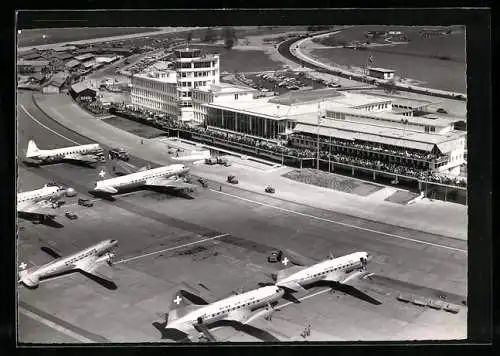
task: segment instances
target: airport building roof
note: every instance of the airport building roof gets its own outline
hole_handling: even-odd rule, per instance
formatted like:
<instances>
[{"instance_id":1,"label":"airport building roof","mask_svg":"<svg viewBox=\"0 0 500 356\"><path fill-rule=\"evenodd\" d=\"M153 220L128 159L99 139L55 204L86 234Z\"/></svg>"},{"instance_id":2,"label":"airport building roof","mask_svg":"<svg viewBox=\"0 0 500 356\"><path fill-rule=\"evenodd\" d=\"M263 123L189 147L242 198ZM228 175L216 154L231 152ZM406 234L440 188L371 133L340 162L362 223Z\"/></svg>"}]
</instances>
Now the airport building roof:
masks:
<instances>
[{"instance_id":1,"label":"airport building roof","mask_svg":"<svg viewBox=\"0 0 500 356\"><path fill-rule=\"evenodd\" d=\"M86 54L79 55L74 57L74 59L78 60L79 61L84 61L86 60L94 57L94 54L90 53L86 53Z\"/></svg>"},{"instance_id":2,"label":"airport building roof","mask_svg":"<svg viewBox=\"0 0 500 356\"><path fill-rule=\"evenodd\" d=\"M57 47L52 49L56 52L72 51L77 49L77 47L75 46L64 46L62 47Z\"/></svg>"},{"instance_id":3,"label":"airport building roof","mask_svg":"<svg viewBox=\"0 0 500 356\"><path fill-rule=\"evenodd\" d=\"M25 60L21 59L17 61L17 65L34 66L48 66L50 62L47 60Z\"/></svg>"},{"instance_id":4,"label":"airport building roof","mask_svg":"<svg viewBox=\"0 0 500 356\"><path fill-rule=\"evenodd\" d=\"M71 60L69 61L64 65L68 68L73 68L79 65L80 63L79 61L75 60Z\"/></svg>"},{"instance_id":5,"label":"airport building roof","mask_svg":"<svg viewBox=\"0 0 500 356\"><path fill-rule=\"evenodd\" d=\"M94 90L94 91L96 90L92 89L90 83L87 81L81 81L83 82L79 82L72 85L71 88L77 94L82 92L87 89Z\"/></svg>"},{"instance_id":6,"label":"airport building roof","mask_svg":"<svg viewBox=\"0 0 500 356\"><path fill-rule=\"evenodd\" d=\"M453 141L459 138L465 138L467 132L461 131L451 131L445 134L436 134L419 132L400 128L396 128L342 120L322 118L318 129L318 118L312 117L301 119L293 131L302 132L317 135L319 130L319 135L329 136L353 140L361 140L369 142L374 142L401 147L406 147L420 150L429 151L436 145L443 152L450 152L450 144L454 144Z\"/></svg>"},{"instance_id":7,"label":"airport building roof","mask_svg":"<svg viewBox=\"0 0 500 356\"><path fill-rule=\"evenodd\" d=\"M382 68L378 67L372 67L368 68L370 71L374 71L384 73L394 73L395 71L391 69Z\"/></svg>"},{"instance_id":8,"label":"airport building roof","mask_svg":"<svg viewBox=\"0 0 500 356\"><path fill-rule=\"evenodd\" d=\"M257 92L257 90L253 88L243 86L239 85L235 85L226 83L221 83L217 84L211 84L203 87L199 87L195 89L201 91L205 92L209 92L225 94L235 93L252 92Z\"/></svg>"},{"instance_id":9,"label":"airport building roof","mask_svg":"<svg viewBox=\"0 0 500 356\"><path fill-rule=\"evenodd\" d=\"M319 102L322 110L326 109L346 108L346 106L354 107L385 102L390 102L390 100L364 94L347 93L343 93L330 89L323 89L321 90L312 90L300 92L292 92L282 96L267 98L269 97L255 99L252 101L233 101L222 104L206 104L206 106L261 116L278 120L289 118L296 119L295 117L304 114L309 114L318 115L318 104ZM357 113L367 113L361 110L350 109Z\"/></svg>"},{"instance_id":10,"label":"airport building roof","mask_svg":"<svg viewBox=\"0 0 500 356\"><path fill-rule=\"evenodd\" d=\"M326 111L332 111L346 114L356 116L378 119L382 121L401 122L404 120L408 120L408 123L411 123L423 126L445 127L448 126L454 122L460 120L449 118L442 118L436 115L433 116L433 118L421 116L404 116L385 111L375 112L371 112L355 109L344 107L331 107L326 106Z\"/></svg>"}]
</instances>

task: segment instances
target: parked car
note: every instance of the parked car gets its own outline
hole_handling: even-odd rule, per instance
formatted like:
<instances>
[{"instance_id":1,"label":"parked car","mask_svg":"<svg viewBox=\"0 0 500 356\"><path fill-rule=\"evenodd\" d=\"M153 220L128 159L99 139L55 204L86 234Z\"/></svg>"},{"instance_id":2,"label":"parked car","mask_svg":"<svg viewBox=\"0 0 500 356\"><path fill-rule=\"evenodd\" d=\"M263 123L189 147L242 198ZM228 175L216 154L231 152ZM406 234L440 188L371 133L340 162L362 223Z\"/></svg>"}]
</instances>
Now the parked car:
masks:
<instances>
[{"instance_id":1,"label":"parked car","mask_svg":"<svg viewBox=\"0 0 500 356\"><path fill-rule=\"evenodd\" d=\"M109 151L110 158L113 159L120 159L122 160L127 161L129 160L129 156L127 152L123 149L119 148L114 148Z\"/></svg>"},{"instance_id":2,"label":"parked car","mask_svg":"<svg viewBox=\"0 0 500 356\"><path fill-rule=\"evenodd\" d=\"M227 179L227 183L228 182L232 184L238 184L238 181L234 175L229 175Z\"/></svg>"},{"instance_id":3,"label":"parked car","mask_svg":"<svg viewBox=\"0 0 500 356\"><path fill-rule=\"evenodd\" d=\"M265 192L268 193L275 193L275 189L273 187L269 186L268 185L265 189Z\"/></svg>"},{"instance_id":4,"label":"parked car","mask_svg":"<svg viewBox=\"0 0 500 356\"><path fill-rule=\"evenodd\" d=\"M93 205L93 204L89 199L79 198L78 201L78 205L84 206L87 207L92 207Z\"/></svg>"},{"instance_id":5,"label":"parked car","mask_svg":"<svg viewBox=\"0 0 500 356\"><path fill-rule=\"evenodd\" d=\"M198 180L203 187L205 188L209 185L208 184L207 180L203 178L199 178Z\"/></svg>"},{"instance_id":6,"label":"parked car","mask_svg":"<svg viewBox=\"0 0 500 356\"><path fill-rule=\"evenodd\" d=\"M210 165L214 165L218 163L218 162L217 158L213 157L209 157L211 158L206 158L205 160L205 164Z\"/></svg>"},{"instance_id":7,"label":"parked car","mask_svg":"<svg viewBox=\"0 0 500 356\"><path fill-rule=\"evenodd\" d=\"M69 211L65 213L65 215L68 219L73 220L77 219L78 218L77 215L70 211Z\"/></svg>"},{"instance_id":8,"label":"parked car","mask_svg":"<svg viewBox=\"0 0 500 356\"><path fill-rule=\"evenodd\" d=\"M275 263L281 261L282 257L283 254L281 250L273 250L269 256L268 257L268 262L271 263Z\"/></svg>"},{"instance_id":9,"label":"parked car","mask_svg":"<svg viewBox=\"0 0 500 356\"><path fill-rule=\"evenodd\" d=\"M58 200L58 201L52 203L52 208L58 208L65 204L66 204L66 202L62 200Z\"/></svg>"}]
</instances>

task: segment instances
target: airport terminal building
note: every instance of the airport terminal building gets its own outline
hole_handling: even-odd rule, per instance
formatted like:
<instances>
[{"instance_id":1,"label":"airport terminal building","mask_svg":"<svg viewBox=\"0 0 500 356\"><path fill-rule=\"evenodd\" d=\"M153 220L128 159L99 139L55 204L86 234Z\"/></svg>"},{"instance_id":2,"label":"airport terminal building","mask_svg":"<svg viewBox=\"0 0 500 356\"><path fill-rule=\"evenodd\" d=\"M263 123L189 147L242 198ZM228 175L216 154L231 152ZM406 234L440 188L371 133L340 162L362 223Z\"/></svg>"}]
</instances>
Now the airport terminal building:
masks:
<instances>
[{"instance_id":1,"label":"airport terminal building","mask_svg":"<svg viewBox=\"0 0 500 356\"><path fill-rule=\"evenodd\" d=\"M461 165L465 164L466 140L466 132L454 130L454 123L462 119L450 118L402 115L394 113L391 98L356 93L340 92L330 89L301 92L292 92L283 96L242 101L215 102L203 104L208 109L206 122L208 129L238 133L251 137L274 141L280 144L287 143L292 147L316 151L319 143L320 151L326 151L333 155L337 153L364 159L398 165L402 165L435 172L459 174Z\"/></svg>"},{"instance_id":2,"label":"airport terminal building","mask_svg":"<svg viewBox=\"0 0 500 356\"><path fill-rule=\"evenodd\" d=\"M202 54L199 49L186 48L181 50L175 50L173 63L169 63L169 69L161 71L156 70L146 73L137 74L132 77L132 82L131 99L132 105L142 109L146 109L159 114L166 114L184 121L191 121L195 120L193 107L192 91L196 89L219 84L219 56L214 54Z\"/></svg>"}]
</instances>

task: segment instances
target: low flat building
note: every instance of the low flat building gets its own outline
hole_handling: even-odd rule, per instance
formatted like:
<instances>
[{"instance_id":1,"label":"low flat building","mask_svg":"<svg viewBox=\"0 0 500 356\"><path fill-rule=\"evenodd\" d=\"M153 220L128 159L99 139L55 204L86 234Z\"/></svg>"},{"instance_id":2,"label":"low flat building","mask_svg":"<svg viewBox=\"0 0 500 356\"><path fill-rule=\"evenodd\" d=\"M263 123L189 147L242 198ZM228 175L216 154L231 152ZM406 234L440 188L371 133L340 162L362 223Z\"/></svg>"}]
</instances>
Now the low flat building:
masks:
<instances>
[{"instance_id":1,"label":"low flat building","mask_svg":"<svg viewBox=\"0 0 500 356\"><path fill-rule=\"evenodd\" d=\"M91 87L90 83L85 81L82 82L76 83L72 85L70 89L70 93L74 99L78 99L84 101L94 101L97 95L97 91Z\"/></svg>"},{"instance_id":2,"label":"low flat building","mask_svg":"<svg viewBox=\"0 0 500 356\"><path fill-rule=\"evenodd\" d=\"M207 124L208 109L204 104L210 103L221 104L236 101L253 101L255 95L259 92L255 89L242 86L223 83L214 84L204 87L200 87L192 90L192 97L194 118L193 123L198 124Z\"/></svg>"},{"instance_id":3,"label":"low flat building","mask_svg":"<svg viewBox=\"0 0 500 356\"><path fill-rule=\"evenodd\" d=\"M70 70L73 70L80 66L80 65L82 63L77 60L71 60L65 63L65 67Z\"/></svg>"},{"instance_id":4,"label":"low flat building","mask_svg":"<svg viewBox=\"0 0 500 356\"><path fill-rule=\"evenodd\" d=\"M22 72L25 71L40 71L45 67L49 66L50 62L47 60L25 60L21 59L17 61L17 65L18 71Z\"/></svg>"},{"instance_id":5,"label":"low flat building","mask_svg":"<svg viewBox=\"0 0 500 356\"><path fill-rule=\"evenodd\" d=\"M75 56L74 59L80 61L80 62L84 62L88 60L93 58L94 56L94 54L92 53L85 53L87 54L83 54Z\"/></svg>"},{"instance_id":6,"label":"low flat building","mask_svg":"<svg viewBox=\"0 0 500 356\"><path fill-rule=\"evenodd\" d=\"M375 78L386 80L390 80L394 78L395 71L391 69L380 68L376 68L372 67L373 68L368 68L368 75Z\"/></svg>"}]
</instances>

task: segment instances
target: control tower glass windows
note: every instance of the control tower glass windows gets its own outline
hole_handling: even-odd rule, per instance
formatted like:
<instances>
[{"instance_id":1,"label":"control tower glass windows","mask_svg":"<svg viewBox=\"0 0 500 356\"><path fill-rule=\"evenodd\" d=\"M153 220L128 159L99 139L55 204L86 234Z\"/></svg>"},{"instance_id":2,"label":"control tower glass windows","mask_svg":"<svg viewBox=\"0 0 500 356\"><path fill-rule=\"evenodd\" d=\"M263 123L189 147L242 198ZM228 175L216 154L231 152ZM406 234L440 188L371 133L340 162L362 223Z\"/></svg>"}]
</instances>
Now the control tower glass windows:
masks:
<instances>
[{"instance_id":1,"label":"control tower glass windows","mask_svg":"<svg viewBox=\"0 0 500 356\"><path fill-rule=\"evenodd\" d=\"M194 64L194 68L210 68L211 66L211 62L209 61L205 62L195 62Z\"/></svg>"},{"instance_id":2,"label":"control tower glass windows","mask_svg":"<svg viewBox=\"0 0 500 356\"><path fill-rule=\"evenodd\" d=\"M190 63L181 63L181 68L184 69L190 69L192 68L192 64Z\"/></svg>"}]
</instances>

